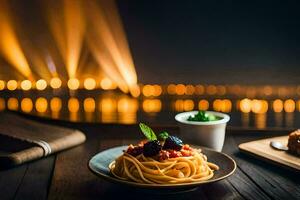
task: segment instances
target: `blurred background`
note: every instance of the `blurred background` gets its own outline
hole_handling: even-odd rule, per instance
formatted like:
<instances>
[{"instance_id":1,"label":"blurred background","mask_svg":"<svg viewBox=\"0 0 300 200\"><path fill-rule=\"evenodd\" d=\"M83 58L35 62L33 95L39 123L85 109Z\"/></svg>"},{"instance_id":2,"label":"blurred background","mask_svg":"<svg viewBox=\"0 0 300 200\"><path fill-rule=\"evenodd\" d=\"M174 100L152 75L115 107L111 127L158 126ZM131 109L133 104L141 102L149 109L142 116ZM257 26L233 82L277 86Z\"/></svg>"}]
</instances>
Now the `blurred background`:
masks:
<instances>
[{"instance_id":1,"label":"blurred background","mask_svg":"<svg viewBox=\"0 0 300 200\"><path fill-rule=\"evenodd\" d=\"M231 117L230 126L248 129L255 129L296 127L300 120L300 85L298 81L300 73L300 48L299 3L295 1L237 1L155 0L151 1L143 0L93 0L89 1L77 0L26 0L0 0L0 110L11 110L41 117L75 122L132 124L142 121L152 123L175 124L175 113L192 110L212 110L229 113Z\"/></svg>"}]
</instances>

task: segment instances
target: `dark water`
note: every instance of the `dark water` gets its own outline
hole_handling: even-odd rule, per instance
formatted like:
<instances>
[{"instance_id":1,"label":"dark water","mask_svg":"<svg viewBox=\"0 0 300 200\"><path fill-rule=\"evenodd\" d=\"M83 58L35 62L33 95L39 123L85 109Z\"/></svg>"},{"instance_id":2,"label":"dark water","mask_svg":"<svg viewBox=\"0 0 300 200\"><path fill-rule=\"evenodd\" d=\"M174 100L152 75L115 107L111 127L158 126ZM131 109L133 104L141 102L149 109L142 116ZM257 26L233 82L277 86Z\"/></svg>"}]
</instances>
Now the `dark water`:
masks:
<instances>
[{"instance_id":1,"label":"dark water","mask_svg":"<svg viewBox=\"0 0 300 200\"><path fill-rule=\"evenodd\" d=\"M245 98L230 97L198 96L175 96L165 94L155 98L148 98L141 96L138 98L133 98L127 95L116 92L93 91L93 92L81 90L74 93L60 92L62 93L44 92L42 93L17 91L8 93L4 92L0 94L0 110L8 109L43 117L77 122L108 123L133 124L141 121L154 124L176 124L174 117L177 113L192 110L199 110L199 103L202 110L208 102L210 104L204 109L222 111L229 114L231 118L229 125L235 127L264 129L269 127L278 128L282 128L286 127L293 128L297 128L300 123L300 114L297 99L287 101L283 99L281 106L274 108L274 99L263 99L267 107L262 107L258 99L253 101L249 99L251 109L247 110L248 105L240 102Z\"/></svg>"}]
</instances>

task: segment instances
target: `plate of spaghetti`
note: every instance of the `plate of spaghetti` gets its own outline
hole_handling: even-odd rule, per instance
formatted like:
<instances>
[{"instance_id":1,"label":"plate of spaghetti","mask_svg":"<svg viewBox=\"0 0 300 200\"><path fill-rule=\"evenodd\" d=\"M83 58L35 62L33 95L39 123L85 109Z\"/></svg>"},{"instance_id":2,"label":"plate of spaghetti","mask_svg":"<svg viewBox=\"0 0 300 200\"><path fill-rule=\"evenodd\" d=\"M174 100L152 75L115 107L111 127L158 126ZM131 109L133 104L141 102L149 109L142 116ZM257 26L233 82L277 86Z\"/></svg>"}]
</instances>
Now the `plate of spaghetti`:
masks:
<instances>
[{"instance_id":1,"label":"plate of spaghetti","mask_svg":"<svg viewBox=\"0 0 300 200\"><path fill-rule=\"evenodd\" d=\"M193 187L221 180L231 175L236 170L236 162L226 154L202 147L186 144L184 144L182 140L177 137L165 132L160 133L156 135L152 129L141 122L140 127L147 139L142 141L135 145L131 144L127 146L120 146L105 150L92 157L88 164L90 170L97 175L109 181L148 189L161 188L184 188Z\"/></svg>"}]
</instances>

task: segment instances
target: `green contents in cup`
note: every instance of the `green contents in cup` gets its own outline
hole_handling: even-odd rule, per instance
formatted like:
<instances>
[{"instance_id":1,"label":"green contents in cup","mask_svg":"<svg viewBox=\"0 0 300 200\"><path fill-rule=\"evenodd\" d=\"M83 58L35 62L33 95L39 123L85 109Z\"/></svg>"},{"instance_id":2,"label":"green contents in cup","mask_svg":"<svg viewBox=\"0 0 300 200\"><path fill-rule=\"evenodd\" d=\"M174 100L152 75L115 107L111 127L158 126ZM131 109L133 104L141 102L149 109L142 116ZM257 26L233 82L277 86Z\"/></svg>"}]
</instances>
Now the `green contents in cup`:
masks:
<instances>
[{"instance_id":1,"label":"green contents in cup","mask_svg":"<svg viewBox=\"0 0 300 200\"><path fill-rule=\"evenodd\" d=\"M199 112L195 115L188 116L190 117L186 120L191 121L206 122L211 121L215 121L223 119L222 117L216 116L212 114L210 114L204 111L197 111Z\"/></svg>"}]
</instances>

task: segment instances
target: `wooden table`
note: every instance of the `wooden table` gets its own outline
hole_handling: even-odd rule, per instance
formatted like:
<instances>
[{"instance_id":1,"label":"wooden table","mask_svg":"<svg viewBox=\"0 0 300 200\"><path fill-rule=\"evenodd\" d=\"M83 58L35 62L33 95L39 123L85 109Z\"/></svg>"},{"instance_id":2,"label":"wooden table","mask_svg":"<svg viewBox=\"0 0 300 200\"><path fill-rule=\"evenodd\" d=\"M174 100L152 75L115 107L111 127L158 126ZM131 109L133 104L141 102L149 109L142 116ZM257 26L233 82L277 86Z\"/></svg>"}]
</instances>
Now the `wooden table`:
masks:
<instances>
[{"instance_id":1,"label":"wooden table","mask_svg":"<svg viewBox=\"0 0 300 200\"><path fill-rule=\"evenodd\" d=\"M288 133L285 131L258 131L231 129L228 130L224 148L224 152L233 157L237 163L238 167L234 174L230 177L219 182L199 187L196 191L173 195L144 194L133 188L127 188L101 180L90 172L87 167L87 162L92 156L98 152L111 147L127 144L136 141L137 137L142 138L137 126L127 125L73 124L66 122L49 122L50 123L81 129L87 136L87 141L82 145L46 158L8 170L0 171L0 200L13 199L114 199L118 197L124 199L189 199L283 199L287 200L296 199L300 199L300 174L265 162L239 152L237 145L240 143L261 138ZM172 133L179 134L178 127L166 126L164 127L154 126L154 130L166 130Z\"/></svg>"}]
</instances>

